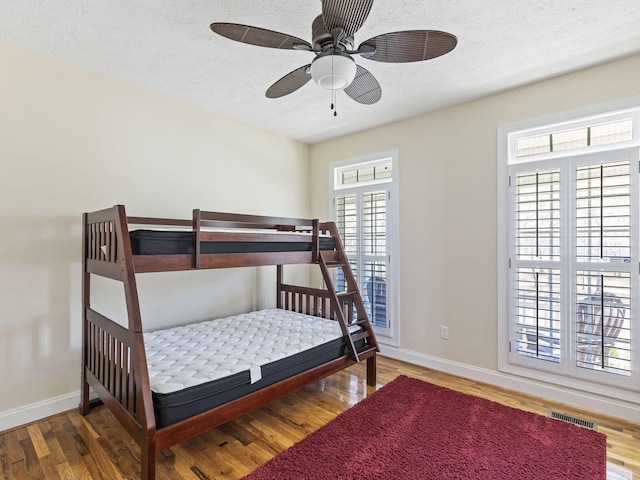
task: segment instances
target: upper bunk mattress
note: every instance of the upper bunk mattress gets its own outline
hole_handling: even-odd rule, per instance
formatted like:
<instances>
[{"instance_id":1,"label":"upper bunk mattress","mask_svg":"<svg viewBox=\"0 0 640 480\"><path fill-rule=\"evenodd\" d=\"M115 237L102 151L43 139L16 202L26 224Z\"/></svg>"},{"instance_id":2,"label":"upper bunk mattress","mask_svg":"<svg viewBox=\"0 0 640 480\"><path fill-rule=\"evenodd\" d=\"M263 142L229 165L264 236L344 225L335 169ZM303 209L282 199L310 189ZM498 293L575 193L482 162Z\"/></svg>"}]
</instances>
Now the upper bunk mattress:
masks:
<instances>
[{"instance_id":1,"label":"upper bunk mattress","mask_svg":"<svg viewBox=\"0 0 640 480\"><path fill-rule=\"evenodd\" d=\"M348 353L339 322L279 309L270 309L214 320L206 321L143 334L151 387L158 425L162 427L211 408Z\"/></svg>"},{"instance_id":2,"label":"upper bunk mattress","mask_svg":"<svg viewBox=\"0 0 640 480\"><path fill-rule=\"evenodd\" d=\"M133 255L158 255L181 254L193 254L194 235L192 231L134 230L129 232ZM200 243L201 254L226 253L276 252L312 251L312 239L311 235L308 242L296 242L284 240L287 235L283 235L283 240L263 242L255 241L218 241L212 242L204 241ZM335 244L333 238L320 236L319 240L320 250L333 250Z\"/></svg>"}]
</instances>

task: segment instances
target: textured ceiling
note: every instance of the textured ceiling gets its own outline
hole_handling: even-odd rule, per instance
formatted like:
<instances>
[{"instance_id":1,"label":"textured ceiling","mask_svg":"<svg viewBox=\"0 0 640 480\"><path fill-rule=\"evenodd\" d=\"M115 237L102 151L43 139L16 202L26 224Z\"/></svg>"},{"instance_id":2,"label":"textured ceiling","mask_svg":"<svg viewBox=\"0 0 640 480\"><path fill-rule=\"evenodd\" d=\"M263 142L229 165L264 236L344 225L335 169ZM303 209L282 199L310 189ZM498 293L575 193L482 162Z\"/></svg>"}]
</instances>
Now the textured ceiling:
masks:
<instances>
[{"instance_id":1,"label":"textured ceiling","mask_svg":"<svg viewBox=\"0 0 640 480\"><path fill-rule=\"evenodd\" d=\"M373 73L383 88L382 98L376 105L360 105L339 91L337 98L338 117L332 116L330 93L311 82L294 93L279 99L266 99L264 92L275 80L311 61L313 54L301 51L267 49L238 43L213 34L209 28L211 22L236 22L283 32L311 41L311 22L321 12L321 0L47 0L2 0L0 10L0 40L52 57L270 131L309 143L315 142L416 115L531 82L640 52L640 1L634 0L597 1L593 0L430 0L377 0L365 25L355 36L356 44L381 33L413 29L430 29L450 32L458 36L458 46L450 54L424 62L405 64L386 64L359 58L355 60Z\"/></svg>"}]
</instances>

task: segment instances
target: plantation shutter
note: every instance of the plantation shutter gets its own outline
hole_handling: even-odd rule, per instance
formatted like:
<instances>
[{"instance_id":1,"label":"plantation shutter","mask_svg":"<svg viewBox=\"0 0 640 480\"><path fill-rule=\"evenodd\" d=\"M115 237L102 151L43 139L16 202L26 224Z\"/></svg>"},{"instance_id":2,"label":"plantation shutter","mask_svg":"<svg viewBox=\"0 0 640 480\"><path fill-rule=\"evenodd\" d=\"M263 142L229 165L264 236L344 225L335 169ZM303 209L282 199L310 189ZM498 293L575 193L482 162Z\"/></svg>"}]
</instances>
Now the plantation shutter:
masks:
<instances>
[{"instance_id":1,"label":"plantation shutter","mask_svg":"<svg viewBox=\"0 0 640 480\"><path fill-rule=\"evenodd\" d=\"M388 270L387 233L387 201L389 193L388 189L379 189L371 190L361 189L355 193L342 195L335 197L336 223L344 243L346 252L359 288L362 294L368 314L374 327L389 328L387 315L387 274ZM338 270L337 286L340 291L345 289L343 274Z\"/></svg>"},{"instance_id":2,"label":"plantation shutter","mask_svg":"<svg viewBox=\"0 0 640 480\"><path fill-rule=\"evenodd\" d=\"M363 194L362 223L363 227L362 244L362 257L364 289L368 311L372 324L379 327L387 328L386 303L387 251L386 210L387 191L367 192Z\"/></svg>"},{"instance_id":3,"label":"plantation shutter","mask_svg":"<svg viewBox=\"0 0 640 480\"><path fill-rule=\"evenodd\" d=\"M515 308L516 352L520 355L558 362L560 358L561 323L562 319L560 299L561 276L559 267L561 238L560 223L560 170L526 172L516 175L515 202L515 241L516 245L515 268Z\"/></svg>"},{"instance_id":4,"label":"plantation shutter","mask_svg":"<svg viewBox=\"0 0 640 480\"><path fill-rule=\"evenodd\" d=\"M336 224L344 245L344 248L350 263L350 265L357 282L359 283L358 264L359 239L358 218L358 199L356 194L343 195L336 198ZM345 291L346 287L341 269L338 269L338 291Z\"/></svg>"},{"instance_id":5,"label":"plantation shutter","mask_svg":"<svg viewBox=\"0 0 640 480\"><path fill-rule=\"evenodd\" d=\"M620 161L624 153L607 155L599 154L565 159L565 165L557 168L537 169L524 165L512 168L511 205L512 224L511 251L511 359L519 358L527 365L534 360L541 369L571 371L573 375L591 377L594 373L631 376L632 346L632 316L635 312L632 303L638 266L632 269L634 227L632 209L632 174L630 161Z\"/></svg>"},{"instance_id":6,"label":"plantation shutter","mask_svg":"<svg viewBox=\"0 0 640 480\"><path fill-rule=\"evenodd\" d=\"M631 213L630 162L607 163L576 167L576 262L585 267L576 270L576 311L575 320L576 342L576 367L597 370L629 376L631 368L631 274L628 268L631 260Z\"/></svg>"}]
</instances>

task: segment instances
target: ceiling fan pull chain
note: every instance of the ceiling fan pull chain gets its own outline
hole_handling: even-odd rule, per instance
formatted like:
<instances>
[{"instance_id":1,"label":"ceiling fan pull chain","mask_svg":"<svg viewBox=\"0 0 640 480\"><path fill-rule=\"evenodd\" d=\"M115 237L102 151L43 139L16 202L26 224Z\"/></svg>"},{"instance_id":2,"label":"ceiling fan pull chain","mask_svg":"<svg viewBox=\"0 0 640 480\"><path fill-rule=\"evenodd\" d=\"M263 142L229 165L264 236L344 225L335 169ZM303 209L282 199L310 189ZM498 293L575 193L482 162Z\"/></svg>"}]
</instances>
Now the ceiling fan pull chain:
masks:
<instances>
[{"instance_id":1,"label":"ceiling fan pull chain","mask_svg":"<svg viewBox=\"0 0 640 480\"><path fill-rule=\"evenodd\" d=\"M334 117L337 116L337 100L336 91L334 90L331 91L332 97L331 110L333 110L333 113Z\"/></svg>"}]
</instances>

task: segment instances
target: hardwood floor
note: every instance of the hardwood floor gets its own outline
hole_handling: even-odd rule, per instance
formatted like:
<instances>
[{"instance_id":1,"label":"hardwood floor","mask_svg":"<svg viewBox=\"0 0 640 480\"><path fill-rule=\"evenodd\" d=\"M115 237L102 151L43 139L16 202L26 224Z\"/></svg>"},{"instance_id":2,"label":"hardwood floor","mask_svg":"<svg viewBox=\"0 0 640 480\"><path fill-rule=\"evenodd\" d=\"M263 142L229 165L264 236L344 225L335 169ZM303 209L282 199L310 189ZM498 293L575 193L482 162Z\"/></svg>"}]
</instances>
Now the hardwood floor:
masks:
<instances>
[{"instance_id":1,"label":"hardwood floor","mask_svg":"<svg viewBox=\"0 0 640 480\"><path fill-rule=\"evenodd\" d=\"M311 385L246 415L160 453L156 458L158 480L207 480L238 479L327 422L376 389L365 385L364 366L356 366ZM9 479L114 480L139 478L139 450L105 407L99 406L84 418L75 410L8 431L0 433L0 478ZM467 393L481 396L514 407L546 415L550 409L595 421L599 430L607 435L607 458L612 465L622 467L640 479L640 425L562 405L539 398L487 385L386 358L380 357L378 364L378 385L383 385L401 374L421 379Z\"/></svg>"}]
</instances>

